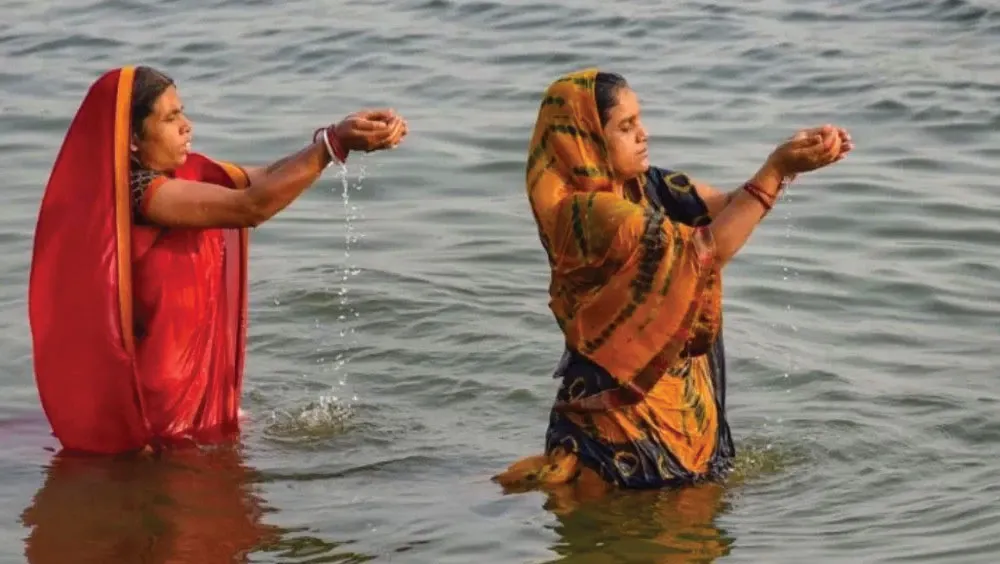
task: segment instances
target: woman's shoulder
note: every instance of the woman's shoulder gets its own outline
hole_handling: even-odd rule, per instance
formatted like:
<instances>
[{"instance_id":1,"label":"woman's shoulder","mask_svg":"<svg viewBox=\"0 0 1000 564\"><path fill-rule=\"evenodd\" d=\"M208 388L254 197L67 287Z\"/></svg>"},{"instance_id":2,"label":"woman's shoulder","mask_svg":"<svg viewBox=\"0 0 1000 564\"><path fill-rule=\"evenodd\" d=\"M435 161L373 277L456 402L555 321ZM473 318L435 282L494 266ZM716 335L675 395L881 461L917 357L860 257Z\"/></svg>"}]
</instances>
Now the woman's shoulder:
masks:
<instances>
[{"instance_id":1,"label":"woman's shoulder","mask_svg":"<svg viewBox=\"0 0 1000 564\"><path fill-rule=\"evenodd\" d=\"M683 193L693 190L693 183L690 176L683 171L677 169L654 166L650 166L646 173L648 182L655 185L662 185L672 190Z\"/></svg>"},{"instance_id":2,"label":"woman's shoulder","mask_svg":"<svg viewBox=\"0 0 1000 564\"><path fill-rule=\"evenodd\" d=\"M158 178L165 177L165 175L161 172L155 171L138 166L133 165L131 168L129 178L131 186L133 190L140 186L144 186L148 185Z\"/></svg>"},{"instance_id":3,"label":"woman's shoulder","mask_svg":"<svg viewBox=\"0 0 1000 564\"><path fill-rule=\"evenodd\" d=\"M168 176L161 172L152 170L133 164L130 170L129 180L130 188L133 198L137 200L141 200L146 192L151 186L159 184L167 180Z\"/></svg>"},{"instance_id":4,"label":"woman's shoulder","mask_svg":"<svg viewBox=\"0 0 1000 564\"><path fill-rule=\"evenodd\" d=\"M169 176L161 172L148 169L133 162L129 174L129 182L134 220L141 225L147 223L143 217L145 205L149 198L152 191L169 179Z\"/></svg>"}]
</instances>

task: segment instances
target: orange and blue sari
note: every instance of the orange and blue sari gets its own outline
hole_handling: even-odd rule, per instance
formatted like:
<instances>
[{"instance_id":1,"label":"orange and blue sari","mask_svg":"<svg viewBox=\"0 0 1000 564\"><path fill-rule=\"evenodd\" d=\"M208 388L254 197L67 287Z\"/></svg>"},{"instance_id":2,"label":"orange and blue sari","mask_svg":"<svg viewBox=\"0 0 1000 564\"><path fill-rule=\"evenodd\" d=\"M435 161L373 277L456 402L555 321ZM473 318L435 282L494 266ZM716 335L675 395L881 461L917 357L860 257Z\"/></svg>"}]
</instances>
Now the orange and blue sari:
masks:
<instances>
[{"instance_id":1,"label":"orange and blue sari","mask_svg":"<svg viewBox=\"0 0 1000 564\"><path fill-rule=\"evenodd\" d=\"M238 433L238 415L245 356L247 308L247 229L166 229L139 222L132 192L139 177L130 158L130 112L135 68L125 67L105 73L92 85L70 125L46 187L37 222L29 285L29 309L35 376L41 403L55 435L66 450L113 454L169 443L213 442ZM249 180L239 167L194 154L172 176L244 189Z\"/></svg>"},{"instance_id":2,"label":"orange and blue sari","mask_svg":"<svg viewBox=\"0 0 1000 564\"><path fill-rule=\"evenodd\" d=\"M653 167L632 185L631 195L613 182L594 96L595 69L568 74L551 84L543 98L530 147L526 173L527 194L551 270L549 306L565 337L566 351L553 377L562 380L550 415L544 454L521 459L493 478L509 490L583 482L638 489L670 487L723 477L735 452L725 414L725 363L722 337L721 274L709 225L707 209L685 174Z\"/></svg>"}]
</instances>

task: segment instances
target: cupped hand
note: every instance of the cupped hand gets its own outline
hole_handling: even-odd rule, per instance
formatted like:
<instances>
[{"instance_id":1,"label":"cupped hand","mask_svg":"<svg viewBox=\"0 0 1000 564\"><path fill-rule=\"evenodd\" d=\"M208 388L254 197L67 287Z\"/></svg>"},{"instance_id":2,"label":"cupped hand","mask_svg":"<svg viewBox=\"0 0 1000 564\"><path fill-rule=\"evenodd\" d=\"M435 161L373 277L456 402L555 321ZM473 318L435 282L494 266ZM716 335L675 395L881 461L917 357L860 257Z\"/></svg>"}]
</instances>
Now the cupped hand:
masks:
<instances>
[{"instance_id":1,"label":"cupped hand","mask_svg":"<svg viewBox=\"0 0 1000 564\"><path fill-rule=\"evenodd\" d=\"M336 125L334 131L344 148L351 151L360 151L369 152L394 148L399 145L408 132L408 125L405 119L398 115L392 109L381 109L377 110L364 110L350 114Z\"/></svg>"},{"instance_id":2,"label":"cupped hand","mask_svg":"<svg viewBox=\"0 0 1000 564\"><path fill-rule=\"evenodd\" d=\"M786 176L793 176L797 174L813 171L841 160L854 148L853 142L849 134L845 129L831 125L826 125L818 127L805 129L799 131L787 141L778 146L773 152L770 158L771 162Z\"/></svg>"}]
</instances>

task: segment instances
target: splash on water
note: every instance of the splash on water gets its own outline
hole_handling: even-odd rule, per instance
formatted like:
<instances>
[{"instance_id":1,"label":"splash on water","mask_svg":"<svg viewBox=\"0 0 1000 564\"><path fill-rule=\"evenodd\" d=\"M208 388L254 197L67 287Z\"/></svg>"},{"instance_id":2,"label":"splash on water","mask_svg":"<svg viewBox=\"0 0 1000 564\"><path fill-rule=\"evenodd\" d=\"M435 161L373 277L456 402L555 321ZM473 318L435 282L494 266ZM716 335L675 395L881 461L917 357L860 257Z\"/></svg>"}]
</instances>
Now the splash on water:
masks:
<instances>
[{"instance_id":1,"label":"splash on water","mask_svg":"<svg viewBox=\"0 0 1000 564\"><path fill-rule=\"evenodd\" d=\"M351 406L335 395L320 395L320 397L304 406L288 410L274 410L266 423L264 433L271 439L291 443L314 442L343 434L349 429Z\"/></svg>"},{"instance_id":2,"label":"splash on water","mask_svg":"<svg viewBox=\"0 0 1000 564\"><path fill-rule=\"evenodd\" d=\"M361 268L352 261L351 253L364 235L358 233L356 223L364 218L358 205L351 203L351 191L360 191L365 177L365 166L361 166L358 175L352 179L346 164L337 165L335 175L338 180L342 207L344 252L338 268L326 278L325 293L334 297L336 320L332 323L316 318L312 324L320 336L316 362L319 382L329 383L329 390L309 397L304 405L287 408L273 408L264 426L266 435L273 439L294 442L309 442L343 433L349 424L359 397L348 389L350 353L357 345L356 325L361 316L351 298L351 280L361 273ZM302 374L302 378L312 380L313 374ZM274 297L274 305L280 305L281 301ZM337 184L332 191L337 192Z\"/></svg>"},{"instance_id":3,"label":"splash on water","mask_svg":"<svg viewBox=\"0 0 1000 564\"><path fill-rule=\"evenodd\" d=\"M361 273L361 269L353 262L351 252L363 236L357 232L356 222L364 219L358 206L351 203L350 192L361 190L366 170L362 164L357 177L352 181L346 164L340 164L335 174L339 181L344 226L342 263L328 282L326 292L336 297L336 322L331 328L319 319L314 319L314 326L324 338L317 352L322 353L316 362L323 376L322 381L331 383L329 391L319 395L304 406L272 411L265 427L265 434L273 439L298 443L324 439L344 433L349 425L358 396L348 391L350 351L357 343L355 324L361 316L351 299L351 279Z\"/></svg>"},{"instance_id":4,"label":"splash on water","mask_svg":"<svg viewBox=\"0 0 1000 564\"><path fill-rule=\"evenodd\" d=\"M728 484L734 486L786 473L792 467L803 463L808 458L804 448L783 444L779 444L767 439L758 437L746 439L737 445L737 454L733 462L733 469L727 480Z\"/></svg>"}]
</instances>

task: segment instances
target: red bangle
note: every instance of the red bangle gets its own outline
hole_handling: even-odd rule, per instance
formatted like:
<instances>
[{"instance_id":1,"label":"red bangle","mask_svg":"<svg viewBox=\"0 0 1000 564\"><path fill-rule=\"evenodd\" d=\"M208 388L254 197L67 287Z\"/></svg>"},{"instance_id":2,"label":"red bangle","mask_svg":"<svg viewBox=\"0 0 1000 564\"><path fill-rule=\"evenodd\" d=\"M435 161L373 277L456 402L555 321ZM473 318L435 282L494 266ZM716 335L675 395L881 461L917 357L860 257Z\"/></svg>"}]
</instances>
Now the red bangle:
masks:
<instances>
[{"instance_id":1,"label":"red bangle","mask_svg":"<svg viewBox=\"0 0 1000 564\"><path fill-rule=\"evenodd\" d=\"M332 160L342 163L346 161L349 151L344 148L336 134L335 129L336 125L331 125L325 128L319 128L314 131L313 138L314 142L318 141L322 139L329 155Z\"/></svg>"},{"instance_id":2,"label":"red bangle","mask_svg":"<svg viewBox=\"0 0 1000 564\"><path fill-rule=\"evenodd\" d=\"M336 136L335 125L332 125L327 128L327 137L330 143L336 157L341 162L346 162L349 152L346 148L344 148L337 135Z\"/></svg>"},{"instance_id":3,"label":"red bangle","mask_svg":"<svg viewBox=\"0 0 1000 564\"><path fill-rule=\"evenodd\" d=\"M755 198L765 210L765 215L770 212L773 206L773 197L767 193L757 185L752 182L747 182L742 187L742 189Z\"/></svg>"},{"instance_id":4,"label":"red bangle","mask_svg":"<svg viewBox=\"0 0 1000 564\"><path fill-rule=\"evenodd\" d=\"M784 186L780 184L776 194L772 194L766 191L759 185L751 181L748 181L743 188L753 192L762 197L771 205L773 205Z\"/></svg>"}]
</instances>

